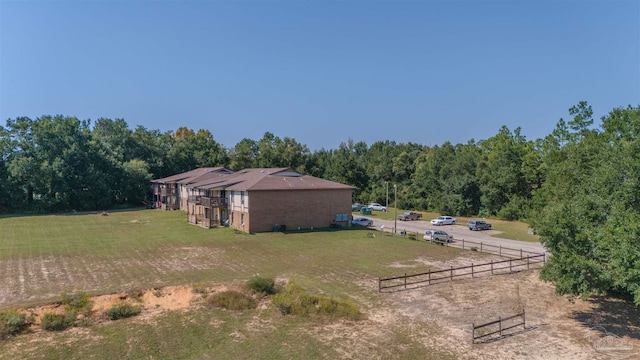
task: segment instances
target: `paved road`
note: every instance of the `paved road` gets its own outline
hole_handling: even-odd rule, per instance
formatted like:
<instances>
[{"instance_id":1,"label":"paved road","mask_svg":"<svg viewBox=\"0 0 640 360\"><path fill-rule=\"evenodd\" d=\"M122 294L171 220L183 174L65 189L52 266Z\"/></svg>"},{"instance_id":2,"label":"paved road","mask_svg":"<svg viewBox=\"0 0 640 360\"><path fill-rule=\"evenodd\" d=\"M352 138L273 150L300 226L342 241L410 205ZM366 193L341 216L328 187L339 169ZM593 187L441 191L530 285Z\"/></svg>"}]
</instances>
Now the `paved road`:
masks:
<instances>
[{"instance_id":1,"label":"paved road","mask_svg":"<svg viewBox=\"0 0 640 360\"><path fill-rule=\"evenodd\" d=\"M405 231L408 233L418 233L421 240L426 229L433 229L442 230L454 236L454 241L450 244L453 246L461 247L464 238L465 242L465 247L469 246L468 241L479 243L497 248L501 247L505 248L518 249L534 253L546 253L544 247L539 243L527 242L493 237L490 236L501 232L495 230L475 231L471 231L464 225L451 225L435 226L430 224L429 220L409 221L401 221L397 220L397 232ZM394 225L394 220L388 220L374 219L373 228L380 230L380 225L384 225L385 230L393 229Z\"/></svg>"}]
</instances>

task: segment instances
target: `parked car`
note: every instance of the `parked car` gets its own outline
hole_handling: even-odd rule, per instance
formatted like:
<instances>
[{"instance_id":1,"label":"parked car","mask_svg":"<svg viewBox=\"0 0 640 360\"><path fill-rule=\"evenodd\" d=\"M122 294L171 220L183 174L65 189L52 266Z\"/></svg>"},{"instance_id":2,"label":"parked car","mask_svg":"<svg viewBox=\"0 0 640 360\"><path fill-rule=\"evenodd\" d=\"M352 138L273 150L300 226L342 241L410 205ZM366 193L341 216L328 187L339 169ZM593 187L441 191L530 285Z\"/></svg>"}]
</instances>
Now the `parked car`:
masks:
<instances>
[{"instance_id":1,"label":"parked car","mask_svg":"<svg viewBox=\"0 0 640 360\"><path fill-rule=\"evenodd\" d=\"M384 206L380 204L376 203L370 203L367 207L373 210L387 212L387 207Z\"/></svg>"},{"instance_id":2,"label":"parked car","mask_svg":"<svg viewBox=\"0 0 640 360\"><path fill-rule=\"evenodd\" d=\"M433 230L429 229L428 231L427 229L423 238L424 240L433 241L443 241L449 242L453 239L453 235L451 235L443 231L439 230Z\"/></svg>"},{"instance_id":3,"label":"parked car","mask_svg":"<svg viewBox=\"0 0 640 360\"><path fill-rule=\"evenodd\" d=\"M450 216L439 216L439 217L430 221L432 225L440 226L443 225L453 225L457 223L457 219Z\"/></svg>"},{"instance_id":4,"label":"parked car","mask_svg":"<svg viewBox=\"0 0 640 360\"><path fill-rule=\"evenodd\" d=\"M358 225L367 227L372 226L373 226L373 222L371 219L365 218L354 218L352 221L352 225Z\"/></svg>"},{"instance_id":5,"label":"parked car","mask_svg":"<svg viewBox=\"0 0 640 360\"><path fill-rule=\"evenodd\" d=\"M422 215L423 214L414 212L408 211L406 212L405 212L401 215L398 216L398 220L405 221L415 220L419 220L422 216Z\"/></svg>"},{"instance_id":6,"label":"parked car","mask_svg":"<svg viewBox=\"0 0 640 360\"><path fill-rule=\"evenodd\" d=\"M352 212L357 212L361 210L361 209L365 206L359 203L355 203L353 204L352 205Z\"/></svg>"},{"instance_id":7,"label":"parked car","mask_svg":"<svg viewBox=\"0 0 640 360\"><path fill-rule=\"evenodd\" d=\"M467 223L467 227L471 230L477 231L482 230L491 230L491 224L486 222L482 220L471 220Z\"/></svg>"}]
</instances>

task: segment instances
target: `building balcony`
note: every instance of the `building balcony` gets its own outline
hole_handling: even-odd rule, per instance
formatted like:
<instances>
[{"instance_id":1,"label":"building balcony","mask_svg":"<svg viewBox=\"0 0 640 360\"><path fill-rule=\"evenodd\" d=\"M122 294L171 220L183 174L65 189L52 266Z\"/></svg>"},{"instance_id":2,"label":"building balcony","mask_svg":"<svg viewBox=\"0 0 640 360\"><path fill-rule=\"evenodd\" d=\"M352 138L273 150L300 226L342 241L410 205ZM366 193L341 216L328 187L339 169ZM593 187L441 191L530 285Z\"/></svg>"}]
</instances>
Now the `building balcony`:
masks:
<instances>
[{"instance_id":1,"label":"building balcony","mask_svg":"<svg viewBox=\"0 0 640 360\"><path fill-rule=\"evenodd\" d=\"M188 197L188 202L189 204L202 205L202 201L201 203L202 196L189 195L191 196Z\"/></svg>"},{"instance_id":2,"label":"building balcony","mask_svg":"<svg viewBox=\"0 0 640 360\"><path fill-rule=\"evenodd\" d=\"M200 197L200 205L207 208L226 208L227 204L226 203L226 199L222 197Z\"/></svg>"},{"instance_id":3,"label":"building balcony","mask_svg":"<svg viewBox=\"0 0 640 360\"><path fill-rule=\"evenodd\" d=\"M155 196L156 195L165 196L177 196L178 192L177 189L165 188L157 189L157 187L154 191Z\"/></svg>"}]
</instances>

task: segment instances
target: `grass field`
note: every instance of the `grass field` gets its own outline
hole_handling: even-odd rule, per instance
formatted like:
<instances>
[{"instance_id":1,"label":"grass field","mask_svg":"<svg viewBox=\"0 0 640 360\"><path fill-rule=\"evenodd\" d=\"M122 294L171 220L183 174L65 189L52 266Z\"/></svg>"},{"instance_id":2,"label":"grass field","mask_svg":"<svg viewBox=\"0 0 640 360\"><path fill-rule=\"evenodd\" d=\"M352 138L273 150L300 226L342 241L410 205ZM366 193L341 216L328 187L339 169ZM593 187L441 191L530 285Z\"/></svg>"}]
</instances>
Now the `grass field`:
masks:
<instances>
[{"instance_id":1,"label":"grass field","mask_svg":"<svg viewBox=\"0 0 640 360\"><path fill-rule=\"evenodd\" d=\"M184 213L177 211L140 210L113 212L106 216L87 214L44 216L17 216L0 218L0 310L28 308L41 319L46 310L55 311L62 292L84 291L93 295L112 294L94 298L97 321L59 332L48 332L33 326L28 333L0 341L0 360L27 359L321 359L507 359L554 358L576 360L603 358L585 340L585 329L604 320L608 328L640 349L640 328L627 320L640 317L639 309L622 301L599 298L594 301L564 300L556 296L554 286L540 280L536 270L448 282L409 291L378 294L378 278L483 263L496 256L376 233L376 237L369 237L371 230L355 230L246 234L227 229L204 229L188 224ZM220 291L240 287L255 274L294 283L316 296L350 300L360 308L364 318L355 321L326 316L282 315L268 297L262 298L255 309L235 311L207 307L204 296L194 290ZM516 313L526 307L527 329L500 340L480 345L470 343L471 323L479 324ZM108 309L125 292L134 294L146 289L143 313L131 318L113 321L98 318L101 310ZM526 224L505 224L491 220L496 229L519 234L527 230Z\"/></svg>"},{"instance_id":2,"label":"grass field","mask_svg":"<svg viewBox=\"0 0 640 360\"><path fill-rule=\"evenodd\" d=\"M406 271L389 265L399 263L415 272L425 271L427 267L413 260L419 257L433 262L456 258L461 250L389 236L368 237L368 230L320 231L313 232L245 234L228 229L204 229L187 224L184 213L150 210L113 212L106 216L94 214L0 217L0 310L48 303L58 300L62 292L84 291L94 295L133 289L145 289L181 284L228 282L244 282L255 274L293 281L313 293L334 297L351 297L365 310L380 304L382 300L377 292L377 277L392 276ZM48 336L49 341L31 341L25 349L20 336L5 343L0 352L0 359L15 358L16 353L27 358L49 359L88 358L100 359L115 358L263 358L268 359L305 357L310 359L342 357L336 350L349 346L341 338L319 340L318 326L332 326L325 320L312 320L280 315L272 309L237 313L196 308L181 314L167 313L155 319L152 324L130 319L87 328L78 328ZM380 354L380 358L414 358L428 352L440 358L451 358L447 353L419 345L401 326L382 330L376 344L369 344L372 354ZM240 340L234 337L234 332L240 332Z\"/></svg>"}]
</instances>

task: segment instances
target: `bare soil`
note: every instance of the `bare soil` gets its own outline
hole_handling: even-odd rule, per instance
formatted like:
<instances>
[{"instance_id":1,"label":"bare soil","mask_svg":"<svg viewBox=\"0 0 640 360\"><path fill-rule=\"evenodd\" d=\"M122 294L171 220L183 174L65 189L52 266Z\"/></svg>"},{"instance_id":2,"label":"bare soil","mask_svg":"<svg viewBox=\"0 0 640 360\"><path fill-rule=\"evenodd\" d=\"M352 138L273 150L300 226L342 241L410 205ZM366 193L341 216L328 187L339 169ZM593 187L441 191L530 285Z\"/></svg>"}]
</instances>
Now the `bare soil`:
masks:
<instances>
[{"instance_id":1,"label":"bare soil","mask_svg":"<svg viewBox=\"0 0 640 360\"><path fill-rule=\"evenodd\" d=\"M366 315L366 320L329 322L311 330L316 338L333 346L344 359L382 359L395 357L392 352L384 353L376 344L393 337L396 329L405 329L411 340L429 349L436 349L458 359L566 359L571 360L640 358L640 311L628 302L597 296L586 301L555 296L553 285L539 280L539 269L516 273L459 280L410 290L372 295L378 292L377 281L363 281L355 284L370 293L375 300L359 299ZM155 316L164 311L181 311L197 305L193 285L150 289L136 294L123 292L93 297L93 314L101 314L118 301L137 301L144 305L139 321L152 321ZM482 324L519 313L523 308L526 312L526 326L507 331L503 337L490 337L485 341L473 344L471 338L472 323ZM48 337L38 326L40 316L46 312L62 311L62 306L53 304L24 310L36 318L32 333L19 336ZM429 266L440 268L477 262L476 255L470 253L468 257L460 257L448 263L429 262ZM239 284L215 284L206 289L208 293L239 288ZM262 311L272 305L268 301L260 304ZM400 264L390 264L394 267L411 266ZM419 263L427 260L417 258L414 262ZM82 332L81 328L70 330Z\"/></svg>"}]
</instances>

